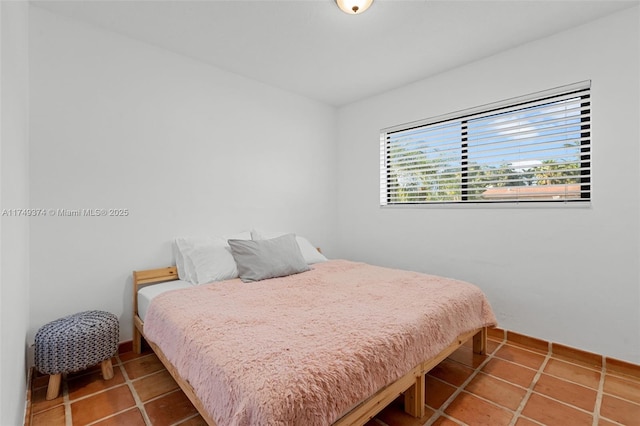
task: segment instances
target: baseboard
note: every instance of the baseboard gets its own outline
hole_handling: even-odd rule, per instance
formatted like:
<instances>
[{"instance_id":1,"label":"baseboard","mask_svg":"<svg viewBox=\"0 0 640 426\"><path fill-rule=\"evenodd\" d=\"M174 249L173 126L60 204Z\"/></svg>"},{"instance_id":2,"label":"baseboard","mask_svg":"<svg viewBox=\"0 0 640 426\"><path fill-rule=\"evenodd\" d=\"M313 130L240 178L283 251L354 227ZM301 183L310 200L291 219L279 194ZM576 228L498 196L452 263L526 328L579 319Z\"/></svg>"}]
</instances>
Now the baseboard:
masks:
<instances>
[{"instance_id":1,"label":"baseboard","mask_svg":"<svg viewBox=\"0 0 640 426\"><path fill-rule=\"evenodd\" d=\"M510 344L523 347L533 351L544 353L551 353L554 357L590 367L600 369L603 367L608 371L635 377L640 379L640 365L594 353L565 345L533 337L496 327L488 329L488 338L496 340L505 340Z\"/></svg>"}]
</instances>

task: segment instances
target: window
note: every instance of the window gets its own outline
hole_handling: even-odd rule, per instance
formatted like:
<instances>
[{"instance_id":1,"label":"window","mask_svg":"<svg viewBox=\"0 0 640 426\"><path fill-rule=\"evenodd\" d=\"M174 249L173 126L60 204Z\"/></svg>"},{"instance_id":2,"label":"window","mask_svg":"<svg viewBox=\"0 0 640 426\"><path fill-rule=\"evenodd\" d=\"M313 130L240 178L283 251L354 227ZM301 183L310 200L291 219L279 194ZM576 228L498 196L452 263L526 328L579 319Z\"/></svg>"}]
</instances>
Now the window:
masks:
<instances>
[{"instance_id":1,"label":"window","mask_svg":"<svg viewBox=\"0 0 640 426\"><path fill-rule=\"evenodd\" d=\"M591 193L590 182L591 157L590 152L590 81L568 86L418 122L381 130L381 205L454 204L476 203L589 202Z\"/></svg>"}]
</instances>

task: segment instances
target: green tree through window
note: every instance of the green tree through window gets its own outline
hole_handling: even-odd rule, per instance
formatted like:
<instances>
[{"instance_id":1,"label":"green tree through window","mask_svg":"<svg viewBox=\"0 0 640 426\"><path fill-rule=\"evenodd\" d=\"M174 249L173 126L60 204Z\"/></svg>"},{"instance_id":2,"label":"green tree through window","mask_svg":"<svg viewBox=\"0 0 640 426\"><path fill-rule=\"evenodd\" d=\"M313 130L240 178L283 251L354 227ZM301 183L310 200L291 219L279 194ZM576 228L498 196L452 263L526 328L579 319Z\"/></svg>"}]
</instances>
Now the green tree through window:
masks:
<instances>
[{"instance_id":1,"label":"green tree through window","mask_svg":"<svg viewBox=\"0 0 640 426\"><path fill-rule=\"evenodd\" d=\"M381 135L381 205L481 202L562 201L588 201L590 197L590 101L588 88L532 100L456 118L383 131Z\"/></svg>"}]
</instances>

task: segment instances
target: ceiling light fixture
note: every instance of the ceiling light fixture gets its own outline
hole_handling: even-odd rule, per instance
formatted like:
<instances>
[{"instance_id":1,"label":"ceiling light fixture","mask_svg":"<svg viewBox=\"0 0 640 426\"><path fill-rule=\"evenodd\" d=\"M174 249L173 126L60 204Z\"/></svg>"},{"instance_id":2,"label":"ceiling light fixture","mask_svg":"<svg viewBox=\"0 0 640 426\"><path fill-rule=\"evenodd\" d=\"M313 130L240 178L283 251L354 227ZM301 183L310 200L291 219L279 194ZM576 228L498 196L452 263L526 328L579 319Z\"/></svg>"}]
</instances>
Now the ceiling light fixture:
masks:
<instances>
[{"instance_id":1,"label":"ceiling light fixture","mask_svg":"<svg viewBox=\"0 0 640 426\"><path fill-rule=\"evenodd\" d=\"M339 8L346 13L352 15L359 14L367 10L371 4L372 4L373 0L335 0Z\"/></svg>"}]
</instances>

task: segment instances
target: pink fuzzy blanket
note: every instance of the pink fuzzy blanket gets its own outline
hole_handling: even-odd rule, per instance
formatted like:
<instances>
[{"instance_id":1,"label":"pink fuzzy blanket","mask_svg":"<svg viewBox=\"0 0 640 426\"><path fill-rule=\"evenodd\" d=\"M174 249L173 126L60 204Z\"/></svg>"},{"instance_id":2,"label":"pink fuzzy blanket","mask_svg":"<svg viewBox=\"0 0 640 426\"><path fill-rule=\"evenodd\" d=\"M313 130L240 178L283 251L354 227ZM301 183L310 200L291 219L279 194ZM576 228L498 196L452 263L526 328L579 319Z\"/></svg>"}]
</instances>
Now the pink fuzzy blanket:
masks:
<instances>
[{"instance_id":1,"label":"pink fuzzy blanket","mask_svg":"<svg viewBox=\"0 0 640 426\"><path fill-rule=\"evenodd\" d=\"M355 405L386 385L396 380L421 362L436 355L462 333L484 326L494 325L496 321L486 297L476 286L451 279L339 260L314 265L311 271L291 276L250 283L232 280L164 293L153 300L146 315L144 330L146 337L160 348L182 377L190 383L206 409L218 425L329 425Z\"/></svg>"}]
</instances>

